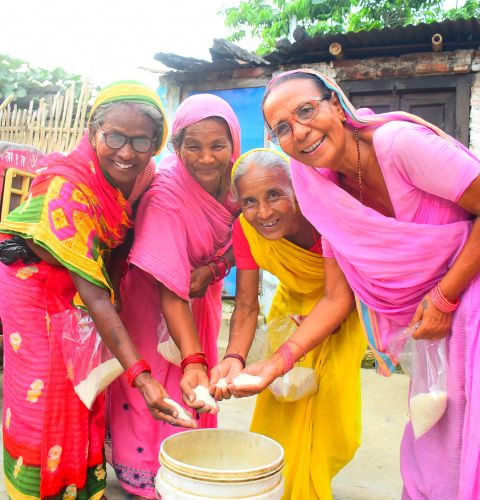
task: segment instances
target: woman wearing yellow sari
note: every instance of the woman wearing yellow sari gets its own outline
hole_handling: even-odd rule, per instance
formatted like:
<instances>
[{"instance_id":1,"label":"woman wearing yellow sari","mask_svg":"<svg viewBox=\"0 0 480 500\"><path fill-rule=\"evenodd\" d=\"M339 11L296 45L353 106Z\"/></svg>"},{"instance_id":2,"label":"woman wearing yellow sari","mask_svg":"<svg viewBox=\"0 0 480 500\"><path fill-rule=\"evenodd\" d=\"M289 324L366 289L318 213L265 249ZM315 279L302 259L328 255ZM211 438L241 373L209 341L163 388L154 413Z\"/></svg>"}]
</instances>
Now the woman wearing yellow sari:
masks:
<instances>
[{"instance_id":1,"label":"woman wearing yellow sari","mask_svg":"<svg viewBox=\"0 0 480 500\"><path fill-rule=\"evenodd\" d=\"M353 295L334 259L323 259L321 248L321 237L300 212L291 184L287 157L273 150L257 149L244 154L237 162L231 175L243 213L235 223L233 233L234 249L237 265L237 292L226 357L212 372L211 382L217 399L246 396L259 393L250 430L269 436L278 441L285 448L285 500L332 499L330 482L332 478L353 456L360 443L360 365L365 346L357 314L353 311ZM231 380L240 372L254 336L259 309L258 290L260 268L274 274L280 281L267 318L268 323L287 315L307 316L314 307L324 307L325 319L321 324L309 324L308 316L302 323L301 334L296 332L268 359L249 366L243 373L261 376L260 385L236 387ZM318 391L293 402L281 402L266 388L276 379L289 371L301 357L300 366L313 368L318 384ZM228 387L222 389L215 385L220 378L227 378Z\"/></svg>"}]
</instances>

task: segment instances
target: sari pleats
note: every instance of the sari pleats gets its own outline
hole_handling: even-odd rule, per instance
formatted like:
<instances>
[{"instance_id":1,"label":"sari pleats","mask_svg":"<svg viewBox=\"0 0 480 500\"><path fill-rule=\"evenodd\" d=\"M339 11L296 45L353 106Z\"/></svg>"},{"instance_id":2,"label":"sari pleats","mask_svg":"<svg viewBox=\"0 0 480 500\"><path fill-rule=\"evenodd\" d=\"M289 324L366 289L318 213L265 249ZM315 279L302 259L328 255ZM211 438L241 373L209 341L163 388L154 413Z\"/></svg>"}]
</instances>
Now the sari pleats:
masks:
<instances>
[{"instance_id":1,"label":"sari pleats","mask_svg":"<svg viewBox=\"0 0 480 500\"><path fill-rule=\"evenodd\" d=\"M353 312L342 324L338 332L326 338L323 342L307 355L305 362L313 367L318 380L319 389L315 394L293 402L279 402L268 389L258 395L251 430L276 439L285 449L285 487L284 500L327 500L332 498L331 479L354 455L360 443L361 422L360 365L366 346L357 313ZM322 256L301 248L286 240L269 241L259 235L241 215L240 221L254 258L260 267L277 276L280 282L268 315L268 321L286 314L308 314L324 292L324 273Z\"/></svg>"},{"instance_id":2,"label":"sari pleats","mask_svg":"<svg viewBox=\"0 0 480 500\"><path fill-rule=\"evenodd\" d=\"M103 452L103 399L99 397L91 413L79 400L67 375L60 348L49 334L49 314L54 313L63 302L72 298L75 291L66 270L54 267L42 262L31 266L16 264L9 266L0 265L0 280L2 284L0 295L0 316L2 320L5 342L4 403L3 433L4 439L4 469L9 495L12 499L88 499L95 498L105 490L105 470ZM57 295L57 286L63 282L64 297ZM54 295L60 300L52 300Z\"/></svg>"}]
</instances>

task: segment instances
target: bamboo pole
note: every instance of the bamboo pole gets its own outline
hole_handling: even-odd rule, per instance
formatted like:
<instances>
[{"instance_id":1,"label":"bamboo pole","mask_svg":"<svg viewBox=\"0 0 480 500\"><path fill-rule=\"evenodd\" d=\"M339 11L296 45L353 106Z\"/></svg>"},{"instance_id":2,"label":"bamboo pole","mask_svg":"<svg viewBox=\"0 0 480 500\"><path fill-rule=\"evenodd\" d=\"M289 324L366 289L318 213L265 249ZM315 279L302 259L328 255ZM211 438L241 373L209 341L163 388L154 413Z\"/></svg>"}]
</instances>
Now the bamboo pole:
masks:
<instances>
[{"instance_id":1,"label":"bamboo pole","mask_svg":"<svg viewBox=\"0 0 480 500\"><path fill-rule=\"evenodd\" d=\"M56 151L68 152L75 147L85 130L88 105L91 92L89 83L84 81L80 89L79 99L75 101L75 84L64 92L56 94L50 101L42 98L38 101L38 106L32 99L27 109L19 109L16 105L12 105L11 101L2 103L0 111L0 140L15 142L32 145L46 152Z\"/></svg>"}]
</instances>

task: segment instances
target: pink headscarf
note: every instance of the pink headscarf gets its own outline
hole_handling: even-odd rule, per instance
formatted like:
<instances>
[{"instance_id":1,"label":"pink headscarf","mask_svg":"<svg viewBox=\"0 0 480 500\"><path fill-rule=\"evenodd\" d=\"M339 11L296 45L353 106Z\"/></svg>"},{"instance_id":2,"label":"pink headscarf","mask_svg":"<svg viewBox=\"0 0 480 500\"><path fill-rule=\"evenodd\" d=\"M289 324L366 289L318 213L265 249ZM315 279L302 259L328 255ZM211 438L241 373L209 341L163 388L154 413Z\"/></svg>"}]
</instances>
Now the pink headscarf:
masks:
<instances>
[{"instance_id":1,"label":"pink headscarf","mask_svg":"<svg viewBox=\"0 0 480 500\"><path fill-rule=\"evenodd\" d=\"M209 261L215 254L220 253L230 245L233 216L227 209L201 187L189 173L178 154L172 154L162 160L159 165L159 169L151 188L145 194L140 205L135 224L135 240L130 259L136 265L153 276L184 299L188 300L191 270ZM198 94L188 98L180 105L174 118L172 135L188 126L209 117L221 117L227 122L233 141L231 162L235 161L240 152L240 126L236 116L228 103L215 95L207 94ZM154 243L161 237L161 248Z\"/></svg>"},{"instance_id":2,"label":"pink headscarf","mask_svg":"<svg viewBox=\"0 0 480 500\"><path fill-rule=\"evenodd\" d=\"M233 164L240 155L240 125L234 111L226 101L215 95L211 94L197 94L189 97L181 103L175 115L172 130L172 135L176 134L181 130L201 120L212 117L221 117L227 122L233 141L233 146L231 162Z\"/></svg>"}]
</instances>

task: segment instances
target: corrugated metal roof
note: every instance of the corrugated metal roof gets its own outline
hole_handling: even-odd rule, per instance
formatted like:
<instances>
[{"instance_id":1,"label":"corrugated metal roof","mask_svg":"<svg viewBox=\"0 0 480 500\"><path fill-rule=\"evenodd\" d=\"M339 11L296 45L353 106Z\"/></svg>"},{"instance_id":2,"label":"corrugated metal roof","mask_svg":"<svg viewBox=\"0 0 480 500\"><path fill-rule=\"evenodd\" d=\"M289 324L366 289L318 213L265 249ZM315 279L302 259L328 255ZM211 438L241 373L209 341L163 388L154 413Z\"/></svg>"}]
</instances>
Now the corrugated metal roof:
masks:
<instances>
[{"instance_id":1,"label":"corrugated metal roof","mask_svg":"<svg viewBox=\"0 0 480 500\"><path fill-rule=\"evenodd\" d=\"M329 50L329 46L335 42L341 44L344 56L349 59L396 56L404 54L419 52L427 52L432 50L432 35L439 33L443 39L443 51L478 48L480 44L480 22L477 18L466 19L448 20L440 22L424 23L402 27L367 30L342 34L333 34L321 35L289 44L282 44L282 48L263 56L265 62L257 61L252 54L251 58L240 56L234 45L228 42L232 46L231 50L225 50L221 53L211 50L212 62L193 59L166 53L156 53L155 58L171 68L186 72L209 71L240 68L251 66L299 64L315 63L334 59ZM238 48L241 52L246 53L243 49Z\"/></svg>"},{"instance_id":2,"label":"corrugated metal roof","mask_svg":"<svg viewBox=\"0 0 480 500\"><path fill-rule=\"evenodd\" d=\"M432 49L432 36L437 33L443 37L443 51L473 48L478 48L480 44L480 21L476 18L427 23L402 27L368 30L343 34L322 35L300 41L264 56L266 60L276 64L308 63L332 60L333 56L329 52L329 45L334 42L341 44L346 58L362 58L384 56L397 56L408 53L428 51Z\"/></svg>"}]
</instances>

